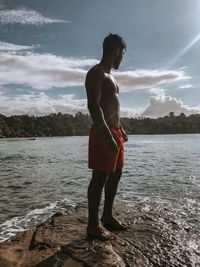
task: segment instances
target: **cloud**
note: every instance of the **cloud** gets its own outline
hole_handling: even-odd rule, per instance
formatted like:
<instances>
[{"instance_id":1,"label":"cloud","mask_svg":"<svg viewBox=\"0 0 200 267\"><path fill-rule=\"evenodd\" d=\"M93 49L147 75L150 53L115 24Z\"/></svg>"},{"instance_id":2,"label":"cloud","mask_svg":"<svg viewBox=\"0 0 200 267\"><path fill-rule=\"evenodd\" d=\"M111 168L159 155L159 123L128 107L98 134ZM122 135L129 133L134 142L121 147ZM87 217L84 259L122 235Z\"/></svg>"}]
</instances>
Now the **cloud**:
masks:
<instances>
[{"instance_id":1,"label":"cloud","mask_svg":"<svg viewBox=\"0 0 200 267\"><path fill-rule=\"evenodd\" d=\"M3 24L13 24L32 25L41 25L55 23L70 23L70 22L65 20L53 18L46 17L39 13L39 12L25 8L21 8L23 9L10 10L6 9L2 10L0 10L0 23Z\"/></svg>"},{"instance_id":2,"label":"cloud","mask_svg":"<svg viewBox=\"0 0 200 267\"><path fill-rule=\"evenodd\" d=\"M77 112L88 113L87 104L87 99L75 99L74 94L59 95L56 99L47 95L45 92L32 92L28 94L22 94L14 97L10 97L6 95L4 88L0 88L0 114L3 114L7 116L16 115L16 114L20 115L25 114L39 116L47 115L51 113L59 113L57 112L72 114L76 114ZM140 116L156 118L165 116L172 112L174 112L177 116L181 113L185 113L187 115L198 113L200 113L200 107L190 107L184 104L182 101L170 96L166 96L161 98L158 96L151 96L149 105L146 109L140 108L133 108L121 107L120 111L121 117L136 117Z\"/></svg>"},{"instance_id":3,"label":"cloud","mask_svg":"<svg viewBox=\"0 0 200 267\"><path fill-rule=\"evenodd\" d=\"M142 115L146 117L153 117L153 118L166 116L167 115L171 112L173 112L176 114L174 115L179 115L181 113L185 113L185 115L195 114L196 113L200 113L200 106L196 107L189 107L188 105L184 105L184 104L182 101L170 96L161 97L157 96L151 96L149 105L144 111Z\"/></svg>"},{"instance_id":4,"label":"cloud","mask_svg":"<svg viewBox=\"0 0 200 267\"><path fill-rule=\"evenodd\" d=\"M120 116L123 117L128 117L130 118L142 116L140 115L143 113L144 109L140 108L131 108L121 107L120 110Z\"/></svg>"},{"instance_id":5,"label":"cloud","mask_svg":"<svg viewBox=\"0 0 200 267\"><path fill-rule=\"evenodd\" d=\"M121 91L125 92L130 91L136 89L140 89L149 88L162 84L170 82L173 82L181 80L189 79L189 77L185 76L184 71L182 70L135 70L137 71L132 71L116 72L115 74L115 78L116 76L117 80L121 86L120 88L122 88Z\"/></svg>"},{"instance_id":6,"label":"cloud","mask_svg":"<svg viewBox=\"0 0 200 267\"><path fill-rule=\"evenodd\" d=\"M193 85L191 84L187 84L185 85L179 86L180 89L188 89L193 87Z\"/></svg>"},{"instance_id":7,"label":"cloud","mask_svg":"<svg viewBox=\"0 0 200 267\"><path fill-rule=\"evenodd\" d=\"M84 85L85 76L87 72L85 68L97 64L99 61L95 59L73 58L60 57L52 54L41 54L29 52L17 53L12 53L6 52L1 54L0 61L0 85L13 84L21 84L29 86L35 89L43 90L47 90L53 87L83 86ZM137 71L114 72L113 74L116 78L120 86L120 92L126 92L138 89L143 89L150 88L159 84L164 84L164 83L187 79L185 75L184 71L171 71L135 70Z\"/></svg>"},{"instance_id":8,"label":"cloud","mask_svg":"<svg viewBox=\"0 0 200 267\"><path fill-rule=\"evenodd\" d=\"M76 114L77 112L88 113L87 108L87 102L85 98L80 100L74 99L74 95L70 94L66 95L61 95L56 99L50 97L43 92L39 93L34 93L26 94L11 98L0 93L0 114L3 114L7 116L16 115L20 115L25 114L38 116L47 115L51 113L59 113L57 112L72 114Z\"/></svg>"},{"instance_id":9,"label":"cloud","mask_svg":"<svg viewBox=\"0 0 200 267\"><path fill-rule=\"evenodd\" d=\"M64 114L66 113L71 114L75 114L80 111L85 114L89 114L87 107L87 99L75 99L73 94L59 95L56 99L49 96L44 92L33 93L27 94L23 94L19 96L11 98L5 95L4 88L0 88L0 114L3 114L7 116L28 114L29 115L40 116L47 115L51 113L56 113L60 112ZM139 108L135 109L133 108L129 108L121 107L120 111L121 117L136 117L140 116L143 110Z\"/></svg>"},{"instance_id":10,"label":"cloud","mask_svg":"<svg viewBox=\"0 0 200 267\"><path fill-rule=\"evenodd\" d=\"M34 45L30 46L18 45L10 43L0 41L0 51L16 51L31 50L39 47L39 45L35 45L34 47Z\"/></svg>"},{"instance_id":11,"label":"cloud","mask_svg":"<svg viewBox=\"0 0 200 267\"><path fill-rule=\"evenodd\" d=\"M160 98L163 99L165 99L166 95L165 94L165 89L160 88L157 87L149 89L149 92L154 95L155 95Z\"/></svg>"},{"instance_id":12,"label":"cloud","mask_svg":"<svg viewBox=\"0 0 200 267\"><path fill-rule=\"evenodd\" d=\"M35 89L46 90L55 87L80 86L84 85L84 79L87 71L82 68L96 64L99 61L92 59L66 58L57 56L50 54L40 54L28 52L21 54L2 53L0 59L0 85L13 84L21 84L25 85L30 86Z\"/></svg>"}]
</instances>

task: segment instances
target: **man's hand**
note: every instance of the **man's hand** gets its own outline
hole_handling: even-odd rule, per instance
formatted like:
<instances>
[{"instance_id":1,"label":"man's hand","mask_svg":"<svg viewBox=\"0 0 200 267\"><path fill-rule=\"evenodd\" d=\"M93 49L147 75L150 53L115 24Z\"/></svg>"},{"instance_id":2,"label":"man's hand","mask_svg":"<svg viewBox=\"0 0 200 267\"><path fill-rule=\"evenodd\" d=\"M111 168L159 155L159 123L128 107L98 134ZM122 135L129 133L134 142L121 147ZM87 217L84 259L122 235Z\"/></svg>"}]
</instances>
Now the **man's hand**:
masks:
<instances>
[{"instance_id":1,"label":"man's hand","mask_svg":"<svg viewBox=\"0 0 200 267\"><path fill-rule=\"evenodd\" d=\"M127 142L128 141L128 137L126 133L127 132L123 132L124 142Z\"/></svg>"},{"instance_id":2,"label":"man's hand","mask_svg":"<svg viewBox=\"0 0 200 267\"><path fill-rule=\"evenodd\" d=\"M116 142L113 137L111 138L110 139L105 142L107 142L108 152L112 154L117 154L118 150L118 147Z\"/></svg>"},{"instance_id":3,"label":"man's hand","mask_svg":"<svg viewBox=\"0 0 200 267\"><path fill-rule=\"evenodd\" d=\"M128 137L124 129L121 127L122 135L123 133L124 142L127 142L128 141Z\"/></svg>"}]
</instances>

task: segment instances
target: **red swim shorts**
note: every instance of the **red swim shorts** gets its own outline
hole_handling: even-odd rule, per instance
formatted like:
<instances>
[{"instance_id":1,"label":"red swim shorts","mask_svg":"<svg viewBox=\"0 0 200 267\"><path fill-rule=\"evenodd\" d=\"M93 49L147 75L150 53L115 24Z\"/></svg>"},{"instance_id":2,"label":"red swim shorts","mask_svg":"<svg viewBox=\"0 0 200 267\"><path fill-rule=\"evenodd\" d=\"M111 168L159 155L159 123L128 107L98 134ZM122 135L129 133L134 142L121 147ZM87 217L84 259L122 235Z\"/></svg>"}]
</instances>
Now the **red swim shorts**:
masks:
<instances>
[{"instance_id":1,"label":"red swim shorts","mask_svg":"<svg viewBox=\"0 0 200 267\"><path fill-rule=\"evenodd\" d=\"M89 158L88 167L91 169L98 171L110 172L114 172L118 169L122 169L124 164L124 139L122 131L120 127L119 126L115 126L109 127L113 137L115 140L118 146L118 153L116 154L109 153L106 141L104 140L104 136L101 130L93 125L91 126L89 137Z\"/></svg>"}]
</instances>

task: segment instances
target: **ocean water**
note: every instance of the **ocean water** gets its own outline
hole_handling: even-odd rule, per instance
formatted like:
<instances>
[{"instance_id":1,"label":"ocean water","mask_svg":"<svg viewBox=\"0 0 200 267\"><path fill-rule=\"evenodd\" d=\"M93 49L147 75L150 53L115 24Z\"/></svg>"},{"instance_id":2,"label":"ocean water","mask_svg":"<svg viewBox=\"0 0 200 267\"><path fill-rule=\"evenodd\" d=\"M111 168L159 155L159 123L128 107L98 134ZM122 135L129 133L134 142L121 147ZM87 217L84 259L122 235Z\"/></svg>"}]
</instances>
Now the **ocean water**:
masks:
<instances>
[{"instance_id":1,"label":"ocean water","mask_svg":"<svg viewBox=\"0 0 200 267\"><path fill-rule=\"evenodd\" d=\"M58 138L38 138L34 140L6 141L0 141L0 242L4 241L17 232L33 226L47 218L57 211L65 211L75 207L76 205L87 206L86 192L91 175L91 171L87 166L87 153L88 137L60 137ZM125 145L125 163L123 175L120 183L117 198L131 205L141 204L148 210L153 205L158 205L162 211L166 208L179 216L189 224L194 226L196 229L200 229L200 152L200 134L193 134L191 135L149 135L129 136L129 140Z\"/></svg>"}]
</instances>

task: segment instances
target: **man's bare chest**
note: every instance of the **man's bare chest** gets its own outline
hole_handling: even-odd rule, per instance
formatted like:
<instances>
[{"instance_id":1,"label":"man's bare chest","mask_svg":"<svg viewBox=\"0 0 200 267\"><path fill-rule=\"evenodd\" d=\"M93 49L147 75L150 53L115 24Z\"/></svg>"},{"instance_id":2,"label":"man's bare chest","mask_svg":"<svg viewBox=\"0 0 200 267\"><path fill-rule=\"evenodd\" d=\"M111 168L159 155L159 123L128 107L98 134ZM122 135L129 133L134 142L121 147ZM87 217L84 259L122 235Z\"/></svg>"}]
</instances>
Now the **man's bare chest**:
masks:
<instances>
[{"instance_id":1,"label":"man's bare chest","mask_svg":"<svg viewBox=\"0 0 200 267\"><path fill-rule=\"evenodd\" d=\"M104 91L108 92L106 93L114 94L118 94L119 92L119 87L116 81L112 75L109 74L105 76L104 83L103 82Z\"/></svg>"}]
</instances>

